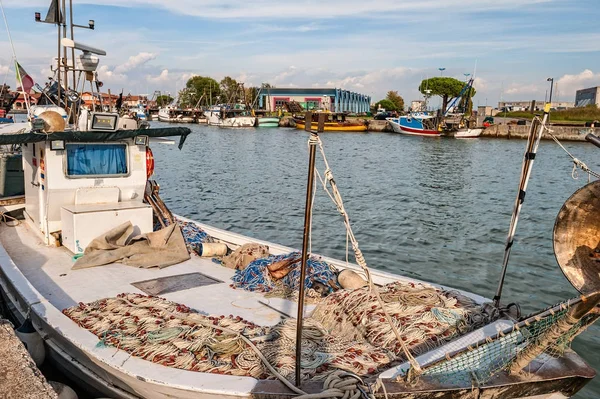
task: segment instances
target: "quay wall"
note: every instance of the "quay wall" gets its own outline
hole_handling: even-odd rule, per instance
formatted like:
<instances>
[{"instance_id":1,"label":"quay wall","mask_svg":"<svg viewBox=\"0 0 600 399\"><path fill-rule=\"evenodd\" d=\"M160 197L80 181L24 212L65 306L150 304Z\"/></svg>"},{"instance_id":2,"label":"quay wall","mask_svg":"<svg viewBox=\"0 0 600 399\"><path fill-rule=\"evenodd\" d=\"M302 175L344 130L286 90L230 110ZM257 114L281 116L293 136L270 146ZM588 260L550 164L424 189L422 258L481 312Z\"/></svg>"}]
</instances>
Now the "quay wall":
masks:
<instances>
[{"instance_id":1,"label":"quay wall","mask_svg":"<svg viewBox=\"0 0 600 399\"><path fill-rule=\"evenodd\" d=\"M482 137L514 139L527 139L530 127L523 125L512 125L505 124L501 125L493 125L485 129L482 134ZM555 137L560 140L569 141L586 141L585 138L586 133L592 131L588 128L567 126L551 125L550 129ZM545 131L542 137L544 139L552 139ZM594 130L595 134L600 134L600 128L596 128Z\"/></svg>"},{"instance_id":2,"label":"quay wall","mask_svg":"<svg viewBox=\"0 0 600 399\"><path fill-rule=\"evenodd\" d=\"M37 399L58 399L57 395L35 364L24 346L15 334L11 324L7 320L0 319L0 377L0 396L4 398Z\"/></svg>"}]
</instances>

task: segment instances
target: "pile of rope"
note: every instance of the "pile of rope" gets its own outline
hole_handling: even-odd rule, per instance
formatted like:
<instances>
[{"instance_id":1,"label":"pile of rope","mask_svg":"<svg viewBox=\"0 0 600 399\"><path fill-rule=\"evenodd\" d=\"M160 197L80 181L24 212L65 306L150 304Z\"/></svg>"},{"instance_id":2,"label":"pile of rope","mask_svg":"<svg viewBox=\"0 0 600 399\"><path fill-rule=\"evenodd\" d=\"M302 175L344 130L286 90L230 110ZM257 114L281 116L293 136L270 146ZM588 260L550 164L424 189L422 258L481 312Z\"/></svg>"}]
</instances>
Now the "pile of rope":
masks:
<instances>
[{"instance_id":1,"label":"pile of rope","mask_svg":"<svg viewBox=\"0 0 600 399\"><path fill-rule=\"evenodd\" d=\"M441 345L459 335L480 327L489 322L482 311L482 308L471 300L455 292L441 290L425 284L395 282L381 287L374 287L384 304L384 310L380 306L376 295L367 287L350 291L344 290L333 294L317 305L311 317L322 324L326 329L336 336L351 340L367 342L376 347L386 349L403 358L403 348L391 326L386 321L384 311L388 313L399 333L403 342L414 356Z\"/></svg>"},{"instance_id":2,"label":"pile of rope","mask_svg":"<svg viewBox=\"0 0 600 399\"><path fill-rule=\"evenodd\" d=\"M287 319L272 327L262 327L239 317L230 316L206 316L193 312L187 307L161 298L135 294L122 294L117 297L104 299L88 304L81 303L62 312L80 326L94 333L101 340L98 345L112 346L149 361L172 367L194 371L261 378L277 378L294 381L296 323L294 319ZM309 318L304 321L302 349L302 380L323 380L336 371L342 370L362 376L376 373L383 366L395 361L395 356L385 349L376 347L365 342L358 342L332 335L316 321Z\"/></svg>"},{"instance_id":3,"label":"pile of rope","mask_svg":"<svg viewBox=\"0 0 600 399\"><path fill-rule=\"evenodd\" d=\"M273 255L255 260L242 270L238 270L232 278L233 282L232 287L252 291L269 293L273 296L278 296L288 298L294 298L298 291L300 283L300 266L301 260L299 251L282 255ZM307 261L305 282L305 287L309 289L309 296L320 297L340 288L337 279L337 271L333 266L315 257L310 257ZM285 260L292 260L289 272L281 279L274 278L268 269L268 265Z\"/></svg>"}]
</instances>

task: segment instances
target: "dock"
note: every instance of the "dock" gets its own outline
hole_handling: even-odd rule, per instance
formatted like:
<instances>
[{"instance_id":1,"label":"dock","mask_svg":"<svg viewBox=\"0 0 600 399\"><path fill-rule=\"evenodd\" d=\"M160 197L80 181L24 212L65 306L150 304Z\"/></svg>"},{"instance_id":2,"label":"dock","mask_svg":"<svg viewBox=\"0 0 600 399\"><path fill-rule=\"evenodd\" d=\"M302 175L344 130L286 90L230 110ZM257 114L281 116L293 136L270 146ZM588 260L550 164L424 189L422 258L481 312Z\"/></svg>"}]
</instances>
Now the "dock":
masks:
<instances>
[{"instance_id":1,"label":"dock","mask_svg":"<svg viewBox=\"0 0 600 399\"><path fill-rule=\"evenodd\" d=\"M1 397L6 398L33 399L57 399L58 396L37 367L22 343L16 335L10 322L0 318L0 376L0 387Z\"/></svg>"}]
</instances>

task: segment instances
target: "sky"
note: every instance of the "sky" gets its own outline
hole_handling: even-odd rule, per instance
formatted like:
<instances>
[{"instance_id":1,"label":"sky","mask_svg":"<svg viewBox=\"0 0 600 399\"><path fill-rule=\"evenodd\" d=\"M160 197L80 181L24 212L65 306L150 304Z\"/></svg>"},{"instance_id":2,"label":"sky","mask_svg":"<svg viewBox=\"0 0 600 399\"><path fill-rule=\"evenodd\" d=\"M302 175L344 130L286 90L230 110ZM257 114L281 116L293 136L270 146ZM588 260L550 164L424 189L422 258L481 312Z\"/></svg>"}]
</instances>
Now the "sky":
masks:
<instances>
[{"instance_id":1,"label":"sky","mask_svg":"<svg viewBox=\"0 0 600 399\"><path fill-rule=\"evenodd\" d=\"M228 75L250 87L266 82L277 87L337 87L369 95L376 101L385 97L387 90L395 90L408 101L421 99L418 87L421 79L443 75L465 80L465 73L475 74L475 105L497 105L498 101L544 100L550 86L546 78L554 78L554 101L573 101L577 89L600 85L600 25L596 22L600 0L362 0L294 1L272 0L73 0L75 23L85 25L90 18L95 20L96 30L76 29L75 40L107 51L107 56L100 57L99 78L110 91L135 94L172 93L182 88L189 77L196 75L209 76L219 80ZM39 11L45 17L50 0L2 0L17 57L25 70L38 82L44 83L51 74L50 65L56 54L56 27L34 22L34 12ZM6 31L0 31L0 74L15 88L13 72L7 72L12 62L12 52Z\"/></svg>"}]
</instances>

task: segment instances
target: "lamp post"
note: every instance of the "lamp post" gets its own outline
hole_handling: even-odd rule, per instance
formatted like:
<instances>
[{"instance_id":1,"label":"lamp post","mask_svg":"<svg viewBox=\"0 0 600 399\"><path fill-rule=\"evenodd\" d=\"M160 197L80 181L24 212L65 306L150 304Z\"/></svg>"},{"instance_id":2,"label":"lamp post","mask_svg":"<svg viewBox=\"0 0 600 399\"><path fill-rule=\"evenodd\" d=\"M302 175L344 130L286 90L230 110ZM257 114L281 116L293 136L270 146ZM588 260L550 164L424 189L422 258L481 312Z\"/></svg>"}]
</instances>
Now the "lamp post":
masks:
<instances>
[{"instance_id":1,"label":"lamp post","mask_svg":"<svg viewBox=\"0 0 600 399\"><path fill-rule=\"evenodd\" d=\"M550 82L551 82L550 86L550 90L549 99L548 101L551 105L552 101L553 85L553 78L547 78L547 81Z\"/></svg>"},{"instance_id":2,"label":"lamp post","mask_svg":"<svg viewBox=\"0 0 600 399\"><path fill-rule=\"evenodd\" d=\"M443 76L443 71L447 68L443 67L441 67L437 69L440 71L440 76Z\"/></svg>"}]
</instances>

